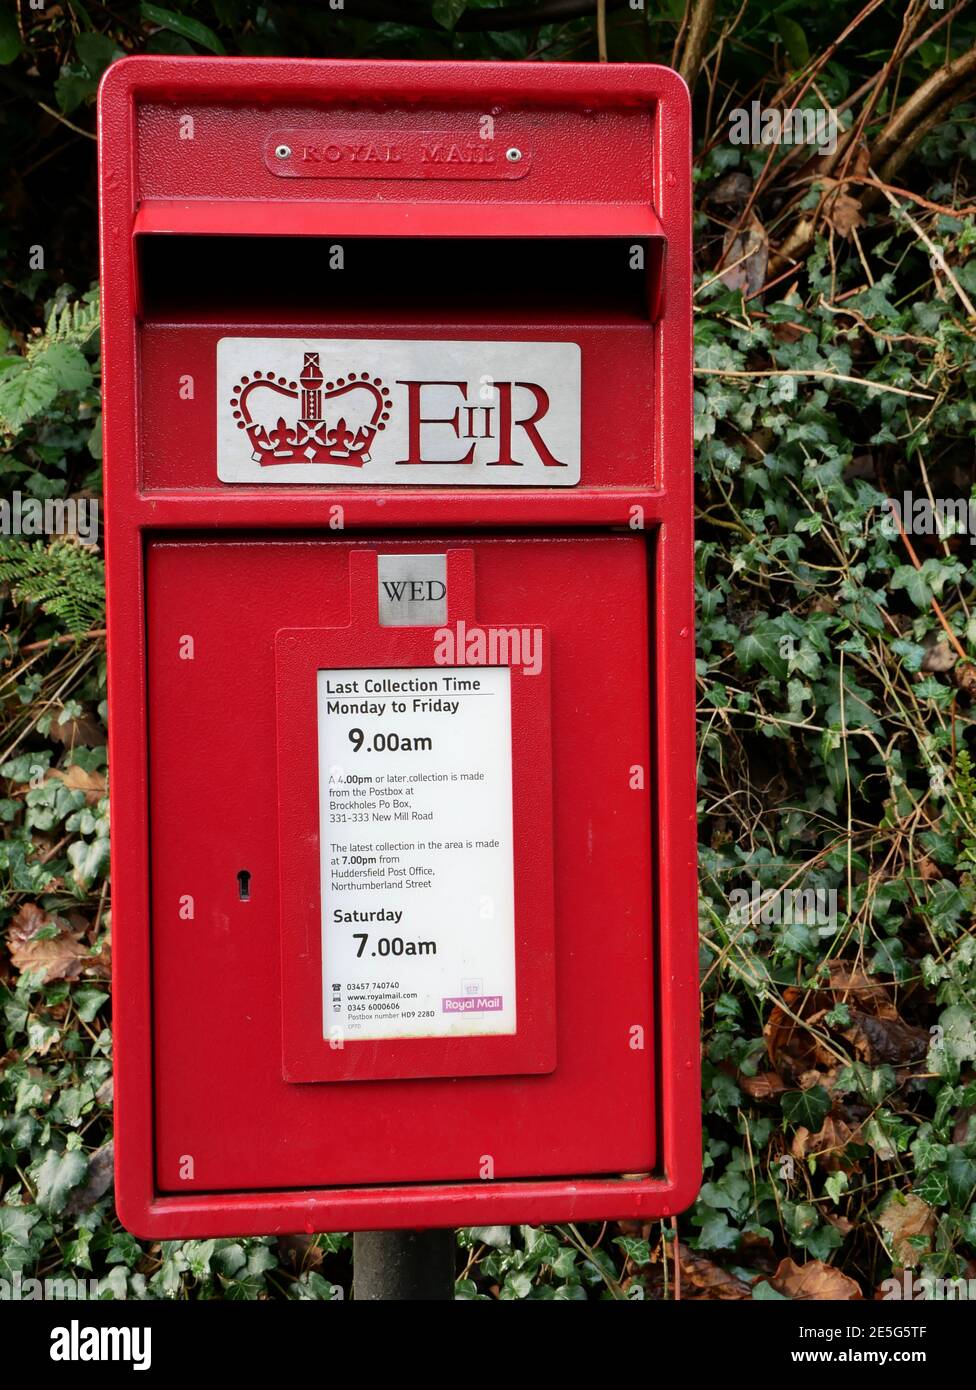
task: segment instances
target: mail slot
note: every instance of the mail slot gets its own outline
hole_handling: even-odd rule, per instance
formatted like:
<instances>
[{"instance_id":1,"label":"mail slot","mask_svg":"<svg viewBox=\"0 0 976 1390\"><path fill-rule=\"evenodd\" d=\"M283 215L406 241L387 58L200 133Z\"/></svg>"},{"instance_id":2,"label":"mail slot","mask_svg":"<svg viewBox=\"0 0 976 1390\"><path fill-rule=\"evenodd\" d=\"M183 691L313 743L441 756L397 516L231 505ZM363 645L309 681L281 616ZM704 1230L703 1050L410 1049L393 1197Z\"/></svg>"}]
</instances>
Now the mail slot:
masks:
<instances>
[{"instance_id":1,"label":"mail slot","mask_svg":"<svg viewBox=\"0 0 976 1390\"><path fill-rule=\"evenodd\" d=\"M668 1216L692 1200L700 1180L695 850L690 325L690 144L687 90L669 69L629 66L131 59L112 66L99 93L117 1082L117 1200L124 1224L150 1238Z\"/></svg>"}]
</instances>

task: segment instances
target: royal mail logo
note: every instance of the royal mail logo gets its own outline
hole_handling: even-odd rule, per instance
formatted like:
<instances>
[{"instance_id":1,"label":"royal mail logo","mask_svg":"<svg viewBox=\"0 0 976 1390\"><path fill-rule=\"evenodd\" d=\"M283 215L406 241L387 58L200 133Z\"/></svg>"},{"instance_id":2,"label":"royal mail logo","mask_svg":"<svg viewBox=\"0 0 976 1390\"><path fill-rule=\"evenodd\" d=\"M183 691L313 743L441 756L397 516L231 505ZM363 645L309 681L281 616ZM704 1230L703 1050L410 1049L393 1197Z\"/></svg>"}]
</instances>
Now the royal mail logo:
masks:
<instances>
[{"instance_id":1,"label":"royal mail logo","mask_svg":"<svg viewBox=\"0 0 976 1390\"><path fill-rule=\"evenodd\" d=\"M217 345L217 473L222 481L240 483L424 484L539 487L571 486L580 480L580 347L573 343L484 342L453 341L224 338Z\"/></svg>"},{"instance_id":2,"label":"royal mail logo","mask_svg":"<svg viewBox=\"0 0 976 1390\"><path fill-rule=\"evenodd\" d=\"M501 1011L504 1006L503 995L486 995L476 996L467 995L463 996L442 997L442 1013L493 1012Z\"/></svg>"}]
</instances>

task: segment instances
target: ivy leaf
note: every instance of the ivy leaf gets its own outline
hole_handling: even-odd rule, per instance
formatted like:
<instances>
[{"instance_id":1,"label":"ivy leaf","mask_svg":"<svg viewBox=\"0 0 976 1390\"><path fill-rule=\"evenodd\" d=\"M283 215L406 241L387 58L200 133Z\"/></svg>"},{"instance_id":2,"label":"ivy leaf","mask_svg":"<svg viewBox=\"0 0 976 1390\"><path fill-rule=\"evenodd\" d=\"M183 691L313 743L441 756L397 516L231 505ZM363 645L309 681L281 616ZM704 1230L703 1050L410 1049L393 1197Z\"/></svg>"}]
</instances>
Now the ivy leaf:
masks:
<instances>
[{"instance_id":1,"label":"ivy leaf","mask_svg":"<svg viewBox=\"0 0 976 1390\"><path fill-rule=\"evenodd\" d=\"M79 1019L83 1022L88 1023L92 1022L103 1003L107 1001L109 997L107 993L96 988L85 986L75 990L72 997Z\"/></svg>"},{"instance_id":2,"label":"ivy leaf","mask_svg":"<svg viewBox=\"0 0 976 1390\"><path fill-rule=\"evenodd\" d=\"M40 1219L38 1212L25 1207L16 1207L0 1206L0 1241L14 1243L26 1247L29 1243L32 1229Z\"/></svg>"},{"instance_id":3,"label":"ivy leaf","mask_svg":"<svg viewBox=\"0 0 976 1390\"><path fill-rule=\"evenodd\" d=\"M569 1282L556 1287L553 1297L554 1301L586 1301L586 1294L581 1284L574 1282Z\"/></svg>"},{"instance_id":4,"label":"ivy leaf","mask_svg":"<svg viewBox=\"0 0 976 1390\"><path fill-rule=\"evenodd\" d=\"M831 675L832 698L825 715L826 723L830 726L849 730L868 729L878 734L883 732L882 724L870 706L872 696L871 692L859 685L845 669L843 683L843 712L841 704L841 687L839 670Z\"/></svg>"},{"instance_id":5,"label":"ivy leaf","mask_svg":"<svg viewBox=\"0 0 976 1390\"><path fill-rule=\"evenodd\" d=\"M651 1255L649 1242L640 1238L630 1237L615 1237L613 1243L623 1250L626 1256L639 1266L647 1265L650 1261Z\"/></svg>"},{"instance_id":6,"label":"ivy leaf","mask_svg":"<svg viewBox=\"0 0 976 1390\"><path fill-rule=\"evenodd\" d=\"M802 1091L788 1092L783 1095L781 1100L782 1110L785 1122L794 1128L805 1127L812 1133L819 1132L831 1107L830 1097L824 1086L816 1085Z\"/></svg>"},{"instance_id":7,"label":"ivy leaf","mask_svg":"<svg viewBox=\"0 0 976 1390\"><path fill-rule=\"evenodd\" d=\"M903 942L897 938L883 939L869 961L870 973L880 975L890 975L900 983L904 983L912 977L913 969L911 962L905 959Z\"/></svg>"},{"instance_id":8,"label":"ivy leaf","mask_svg":"<svg viewBox=\"0 0 976 1390\"><path fill-rule=\"evenodd\" d=\"M144 19L180 36L217 55L224 55L226 50L218 37L208 26L197 20L142 0L139 11Z\"/></svg>"},{"instance_id":9,"label":"ivy leaf","mask_svg":"<svg viewBox=\"0 0 976 1390\"><path fill-rule=\"evenodd\" d=\"M62 1211L72 1189L80 1185L87 1175L88 1161L84 1153L78 1148L61 1152L49 1150L36 1174L37 1189L36 1204L44 1213L53 1214Z\"/></svg>"},{"instance_id":10,"label":"ivy leaf","mask_svg":"<svg viewBox=\"0 0 976 1390\"><path fill-rule=\"evenodd\" d=\"M930 606L932 598L941 596L946 583L958 579L965 569L958 561L944 561L931 556L923 562L919 570L912 565L903 565L896 568L890 581L892 589L904 589L918 608L925 609Z\"/></svg>"},{"instance_id":11,"label":"ivy leaf","mask_svg":"<svg viewBox=\"0 0 976 1390\"><path fill-rule=\"evenodd\" d=\"M781 633L762 624L757 624L751 632L743 634L736 642L734 648L736 657L743 669L748 670L757 664L762 666L779 680L785 679L787 674L787 661L780 651Z\"/></svg>"},{"instance_id":12,"label":"ivy leaf","mask_svg":"<svg viewBox=\"0 0 976 1390\"><path fill-rule=\"evenodd\" d=\"M946 1172L949 1199L954 1206L964 1210L970 1205L976 1192L976 1143L966 1145L949 1145L947 1155Z\"/></svg>"},{"instance_id":13,"label":"ivy leaf","mask_svg":"<svg viewBox=\"0 0 976 1390\"><path fill-rule=\"evenodd\" d=\"M14 10L12 8L0 14L0 65L8 65L16 59L22 50L22 43Z\"/></svg>"},{"instance_id":14,"label":"ivy leaf","mask_svg":"<svg viewBox=\"0 0 976 1390\"><path fill-rule=\"evenodd\" d=\"M509 1300L516 1299L521 1300L529 1297L532 1287L532 1281L528 1274L521 1272L511 1272L507 1277L500 1296L503 1299Z\"/></svg>"},{"instance_id":15,"label":"ivy leaf","mask_svg":"<svg viewBox=\"0 0 976 1390\"><path fill-rule=\"evenodd\" d=\"M98 836L89 841L84 839L75 840L68 848L68 857L73 867L75 881L81 886L87 886L97 878L103 867L107 866L109 859L109 840L103 836Z\"/></svg>"},{"instance_id":16,"label":"ivy leaf","mask_svg":"<svg viewBox=\"0 0 976 1390\"><path fill-rule=\"evenodd\" d=\"M693 1244L698 1248L708 1250L735 1249L740 1238L740 1231L729 1223L724 1211L710 1211L702 1222L700 1234Z\"/></svg>"},{"instance_id":17,"label":"ivy leaf","mask_svg":"<svg viewBox=\"0 0 976 1390\"><path fill-rule=\"evenodd\" d=\"M121 56L121 51L109 36L92 32L82 32L76 39L75 48L90 77L97 81L116 56Z\"/></svg>"},{"instance_id":18,"label":"ivy leaf","mask_svg":"<svg viewBox=\"0 0 976 1390\"><path fill-rule=\"evenodd\" d=\"M939 1022L944 1031L944 1043L952 1056L957 1063L976 1059L976 1020L971 1010L960 1004L947 1008L940 1017Z\"/></svg>"},{"instance_id":19,"label":"ivy leaf","mask_svg":"<svg viewBox=\"0 0 976 1390\"><path fill-rule=\"evenodd\" d=\"M97 80L92 77L83 66L76 64L69 64L64 66L54 85L56 99L62 112L69 114L86 101L94 97L97 90Z\"/></svg>"},{"instance_id":20,"label":"ivy leaf","mask_svg":"<svg viewBox=\"0 0 976 1390\"><path fill-rule=\"evenodd\" d=\"M914 673L921 669L921 664L926 654L925 648L919 644L902 639L896 639L891 642L891 648L893 652L901 657L906 670Z\"/></svg>"},{"instance_id":21,"label":"ivy leaf","mask_svg":"<svg viewBox=\"0 0 976 1390\"><path fill-rule=\"evenodd\" d=\"M446 29L453 30L467 8L468 0L434 0L431 12L434 19Z\"/></svg>"},{"instance_id":22,"label":"ivy leaf","mask_svg":"<svg viewBox=\"0 0 976 1390\"><path fill-rule=\"evenodd\" d=\"M949 1199L947 1174L942 1170L933 1170L925 1175L921 1180L915 1183L913 1190L917 1195L931 1207L937 1207L945 1205Z\"/></svg>"},{"instance_id":23,"label":"ivy leaf","mask_svg":"<svg viewBox=\"0 0 976 1390\"><path fill-rule=\"evenodd\" d=\"M470 1235L475 1242L481 1243L496 1249L501 1249L511 1245L511 1228L507 1226L495 1225L497 1226L475 1227L470 1228Z\"/></svg>"},{"instance_id":24,"label":"ivy leaf","mask_svg":"<svg viewBox=\"0 0 976 1390\"><path fill-rule=\"evenodd\" d=\"M912 565L901 565L894 570L890 583L893 590L903 589L918 608L923 609L929 607L933 594L925 580L923 573Z\"/></svg>"},{"instance_id":25,"label":"ivy leaf","mask_svg":"<svg viewBox=\"0 0 976 1390\"><path fill-rule=\"evenodd\" d=\"M796 69L803 69L809 61L809 49L805 34L801 26L793 20L783 15L777 15L775 20L777 28L786 48L792 66Z\"/></svg>"}]
</instances>

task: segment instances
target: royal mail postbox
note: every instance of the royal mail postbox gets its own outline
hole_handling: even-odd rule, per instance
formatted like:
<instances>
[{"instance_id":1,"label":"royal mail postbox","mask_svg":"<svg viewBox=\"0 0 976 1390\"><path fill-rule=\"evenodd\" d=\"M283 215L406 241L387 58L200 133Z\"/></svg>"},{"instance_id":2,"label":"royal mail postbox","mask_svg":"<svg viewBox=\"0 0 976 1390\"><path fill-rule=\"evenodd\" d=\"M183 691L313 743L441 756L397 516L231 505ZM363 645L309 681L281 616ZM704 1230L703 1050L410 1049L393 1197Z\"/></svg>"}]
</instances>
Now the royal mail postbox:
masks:
<instances>
[{"instance_id":1,"label":"royal mail postbox","mask_svg":"<svg viewBox=\"0 0 976 1390\"><path fill-rule=\"evenodd\" d=\"M124 1223L150 1238L663 1215L689 1203L700 1181L694 791L690 315L690 145L687 91L674 73L658 67L130 58L110 68L100 91L100 135L117 1074L117 1199Z\"/></svg>"}]
</instances>

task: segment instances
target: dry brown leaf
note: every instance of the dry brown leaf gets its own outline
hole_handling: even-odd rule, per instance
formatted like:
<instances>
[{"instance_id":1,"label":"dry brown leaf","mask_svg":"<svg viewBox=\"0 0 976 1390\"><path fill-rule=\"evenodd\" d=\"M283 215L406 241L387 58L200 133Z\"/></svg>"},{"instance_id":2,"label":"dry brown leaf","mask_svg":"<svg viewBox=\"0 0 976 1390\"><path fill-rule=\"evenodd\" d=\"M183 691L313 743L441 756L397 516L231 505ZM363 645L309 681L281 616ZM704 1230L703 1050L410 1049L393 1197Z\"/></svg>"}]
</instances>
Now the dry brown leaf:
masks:
<instances>
[{"instance_id":1,"label":"dry brown leaf","mask_svg":"<svg viewBox=\"0 0 976 1390\"><path fill-rule=\"evenodd\" d=\"M736 1079L739 1087L752 1098L757 1100L773 1098L790 1089L786 1082L775 1072L769 1072L750 1077L739 1074Z\"/></svg>"},{"instance_id":2,"label":"dry brown leaf","mask_svg":"<svg viewBox=\"0 0 976 1390\"><path fill-rule=\"evenodd\" d=\"M957 686L971 695L976 693L976 667L971 663L960 662L953 669L953 677Z\"/></svg>"},{"instance_id":3,"label":"dry brown leaf","mask_svg":"<svg viewBox=\"0 0 976 1390\"><path fill-rule=\"evenodd\" d=\"M970 1143L976 1140L976 1111L972 1108L962 1108L957 1112L957 1116L953 1126L952 1137L952 1143L959 1145Z\"/></svg>"},{"instance_id":4,"label":"dry brown leaf","mask_svg":"<svg viewBox=\"0 0 976 1390\"><path fill-rule=\"evenodd\" d=\"M873 481L877 481L877 470L875 457L871 452L855 455L843 471L843 481L848 482L858 478L864 478Z\"/></svg>"},{"instance_id":5,"label":"dry brown leaf","mask_svg":"<svg viewBox=\"0 0 976 1390\"><path fill-rule=\"evenodd\" d=\"M912 1193L893 1192L878 1220L879 1224L891 1237L892 1251L895 1263L907 1267L913 1267L922 1257L922 1253L909 1243L911 1237L922 1235L930 1238L934 1232L936 1224L935 1213L921 1198Z\"/></svg>"},{"instance_id":6,"label":"dry brown leaf","mask_svg":"<svg viewBox=\"0 0 976 1390\"><path fill-rule=\"evenodd\" d=\"M741 171L733 171L724 175L717 183L709 195L709 202L731 208L743 209L748 201L753 185L749 176Z\"/></svg>"},{"instance_id":7,"label":"dry brown leaf","mask_svg":"<svg viewBox=\"0 0 976 1390\"><path fill-rule=\"evenodd\" d=\"M785 1078L788 1084L795 1084L799 1076L813 1068L816 1061L816 1041L807 1029L797 1024L784 1009L777 1005L772 1009L764 1030L764 1037L769 1058L774 1070ZM784 1002L790 1010L798 1006L802 998L801 990L791 987L784 991Z\"/></svg>"},{"instance_id":8,"label":"dry brown leaf","mask_svg":"<svg viewBox=\"0 0 976 1390\"><path fill-rule=\"evenodd\" d=\"M746 225L737 236L731 231L726 235L721 264L729 268L721 270L720 277L723 284L731 290L741 290L746 297L757 293L765 283L769 256L768 240L765 228L753 213Z\"/></svg>"},{"instance_id":9,"label":"dry brown leaf","mask_svg":"<svg viewBox=\"0 0 976 1390\"><path fill-rule=\"evenodd\" d=\"M855 1281L836 1269L818 1260L812 1260L799 1267L791 1258L784 1258L769 1282L776 1291L793 1300L834 1300L847 1301L860 1300L862 1295L861 1289Z\"/></svg>"},{"instance_id":10,"label":"dry brown leaf","mask_svg":"<svg viewBox=\"0 0 976 1390\"><path fill-rule=\"evenodd\" d=\"M322 1264L324 1256L321 1246L317 1244L318 1238L316 1234L299 1233L280 1237L275 1244L280 1261L294 1271L299 1272L316 1269Z\"/></svg>"},{"instance_id":11,"label":"dry brown leaf","mask_svg":"<svg viewBox=\"0 0 976 1390\"><path fill-rule=\"evenodd\" d=\"M791 1088L807 1089L818 1084L830 1091L840 1062L840 1054L833 1040L839 1034L854 1048L859 1057L873 1065L885 1063L895 1066L919 1062L928 1053L929 1033L902 1020L888 987L869 976L851 960L833 960L828 964L829 984L814 990L785 989L782 1006L773 1007L764 1031L767 1053L775 1073ZM844 1031L829 1016L841 1001L848 1006L853 1021ZM745 1091L751 1091L742 1078L737 1078Z\"/></svg>"},{"instance_id":12,"label":"dry brown leaf","mask_svg":"<svg viewBox=\"0 0 976 1390\"><path fill-rule=\"evenodd\" d=\"M687 1294L689 1285L700 1292L695 1296L703 1300L742 1300L751 1298L751 1291L747 1284L716 1264L682 1245L678 1249L683 1281L683 1295Z\"/></svg>"},{"instance_id":13,"label":"dry brown leaf","mask_svg":"<svg viewBox=\"0 0 976 1390\"><path fill-rule=\"evenodd\" d=\"M786 344L794 343L804 336L804 330L792 322L778 322L771 325L770 330L775 341Z\"/></svg>"},{"instance_id":14,"label":"dry brown leaf","mask_svg":"<svg viewBox=\"0 0 976 1390\"><path fill-rule=\"evenodd\" d=\"M48 777L61 780L69 790L76 790L84 792L87 804L93 805L103 798L106 792L106 782L104 776L97 772L89 772L73 763L65 770L49 769Z\"/></svg>"},{"instance_id":15,"label":"dry brown leaf","mask_svg":"<svg viewBox=\"0 0 976 1390\"><path fill-rule=\"evenodd\" d=\"M92 1155L89 1164L87 1179L83 1187L76 1189L71 1195L65 1208L66 1214L75 1215L88 1210L105 1194L112 1182L114 1170L114 1143L110 1140Z\"/></svg>"},{"instance_id":16,"label":"dry brown leaf","mask_svg":"<svg viewBox=\"0 0 976 1390\"><path fill-rule=\"evenodd\" d=\"M848 961L839 959L829 962L830 988L841 996L844 1002L850 1002L852 996L862 1010L893 1018L898 1016L891 1001L889 992L884 985L868 976L863 970Z\"/></svg>"},{"instance_id":17,"label":"dry brown leaf","mask_svg":"<svg viewBox=\"0 0 976 1390\"><path fill-rule=\"evenodd\" d=\"M857 141L857 143L852 162L848 154L845 158L846 166L846 171L850 177L866 177L870 172L871 155L869 146L866 140L862 138Z\"/></svg>"},{"instance_id":18,"label":"dry brown leaf","mask_svg":"<svg viewBox=\"0 0 976 1390\"><path fill-rule=\"evenodd\" d=\"M67 719L61 724L56 718L52 720L49 733L50 738L59 742L69 749L76 746L99 747L106 743L107 736L103 727L95 718L83 712L80 717Z\"/></svg>"},{"instance_id":19,"label":"dry brown leaf","mask_svg":"<svg viewBox=\"0 0 976 1390\"><path fill-rule=\"evenodd\" d=\"M828 1114L819 1132L813 1133L801 1126L797 1128L791 1146L791 1151L794 1157L803 1161L808 1155L814 1155L823 1160L823 1165L829 1172L839 1166L839 1160L851 1139L853 1130L841 1119Z\"/></svg>"},{"instance_id":20,"label":"dry brown leaf","mask_svg":"<svg viewBox=\"0 0 976 1390\"><path fill-rule=\"evenodd\" d=\"M826 220L838 234L846 238L850 238L852 230L862 225L864 221L859 200L844 192L839 192L828 200L825 209Z\"/></svg>"},{"instance_id":21,"label":"dry brown leaf","mask_svg":"<svg viewBox=\"0 0 976 1390\"><path fill-rule=\"evenodd\" d=\"M15 915L6 935L11 961L19 972L42 973L43 982L77 979L89 958L88 947L62 918L49 916L37 903L24 903ZM53 926L55 930L54 935L39 937L39 933Z\"/></svg>"},{"instance_id":22,"label":"dry brown leaf","mask_svg":"<svg viewBox=\"0 0 976 1390\"><path fill-rule=\"evenodd\" d=\"M946 640L934 640L928 645L921 662L921 671L943 673L952 669L958 660L958 655Z\"/></svg>"},{"instance_id":23,"label":"dry brown leaf","mask_svg":"<svg viewBox=\"0 0 976 1390\"><path fill-rule=\"evenodd\" d=\"M823 1071L819 1069L813 1068L801 1073L797 1079L797 1089L804 1091L808 1090L815 1086L824 1086L827 1090L827 1077Z\"/></svg>"},{"instance_id":24,"label":"dry brown leaf","mask_svg":"<svg viewBox=\"0 0 976 1390\"><path fill-rule=\"evenodd\" d=\"M640 1239L649 1240L654 1223L640 1219L624 1219L615 1223L621 1235Z\"/></svg>"},{"instance_id":25,"label":"dry brown leaf","mask_svg":"<svg viewBox=\"0 0 976 1390\"><path fill-rule=\"evenodd\" d=\"M931 1036L923 1029L914 1027L899 1018L873 1017L867 1014L854 1013L854 1027L845 1031L844 1036L851 1041L859 1057L870 1064L902 1064L921 1060L927 1053Z\"/></svg>"},{"instance_id":26,"label":"dry brown leaf","mask_svg":"<svg viewBox=\"0 0 976 1390\"><path fill-rule=\"evenodd\" d=\"M921 879L925 882L929 882L943 877L941 869L936 862L927 856L923 855L918 858L917 864L918 872Z\"/></svg>"}]
</instances>

